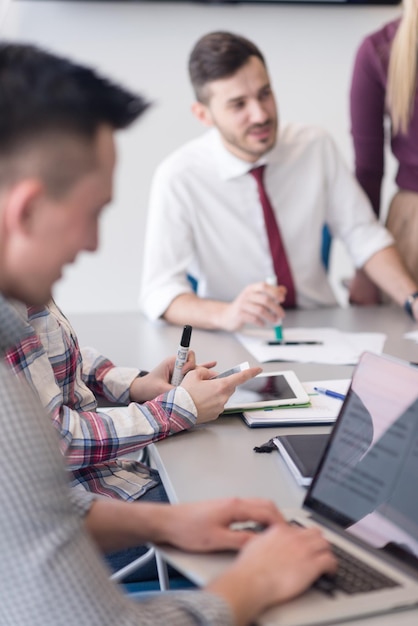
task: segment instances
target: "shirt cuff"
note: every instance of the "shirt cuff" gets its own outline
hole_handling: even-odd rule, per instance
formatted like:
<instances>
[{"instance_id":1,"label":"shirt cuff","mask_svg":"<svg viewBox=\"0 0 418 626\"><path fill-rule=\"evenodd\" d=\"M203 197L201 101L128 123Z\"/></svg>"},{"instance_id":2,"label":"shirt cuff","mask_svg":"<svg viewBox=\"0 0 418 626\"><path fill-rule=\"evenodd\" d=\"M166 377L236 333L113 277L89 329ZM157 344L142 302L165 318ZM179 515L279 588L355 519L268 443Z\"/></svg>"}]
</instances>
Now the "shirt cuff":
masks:
<instances>
[{"instance_id":1,"label":"shirt cuff","mask_svg":"<svg viewBox=\"0 0 418 626\"><path fill-rule=\"evenodd\" d=\"M117 402L126 404L130 401L129 392L130 386L135 379L140 374L140 370L136 368L123 367L115 366L106 374L103 380L103 384L113 397L115 397Z\"/></svg>"},{"instance_id":2,"label":"shirt cuff","mask_svg":"<svg viewBox=\"0 0 418 626\"><path fill-rule=\"evenodd\" d=\"M191 413L197 418L197 409L195 404L192 398L189 393L184 387L178 386L175 390L174 400L174 404Z\"/></svg>"},{"instance_id":3,"label":"shirt cuff","mask_svg":"<svg viewBox=\"0 0 418 626\"><path fill-rule=\"evenodd\" d=\"M205 625L214 624L218 626L233 626L234 621L231 609L225 600L216 594L204 591L198 591L193 590L189 591L181 591L166 595L162 594L159 599L164 602L165 598L169 601L175 598L177 606L183 608L190 616L194 616L197 624Z\"/></svg>"},{"instance_id":4,"label":"shirt cuff","mask_svg":"<svg viewBox=\"0 0 418 626\"><path fill-rule=\"evenodd\" d=\"M186 294L193 293L192 289L187 285L181 284L172 284L172 285L153 290L155 291L148 295L142 294L140 298L140 307L143 312L149 319L154 320L161 318L175 298L181 295Z\"/></svg>"},{"instance_id":5,"label":"shirt cuff","mask_svg":"<svg viewBox=\"0 0 418 626\"><path fill-rule=\"evenodd\" d=\"M93 503L97 499L97 495L88 491L81 486L74 487L69 487L69 498L76 509L79 516L81 517L85 517L89 511Z\"/></svg>"}]
</instances>

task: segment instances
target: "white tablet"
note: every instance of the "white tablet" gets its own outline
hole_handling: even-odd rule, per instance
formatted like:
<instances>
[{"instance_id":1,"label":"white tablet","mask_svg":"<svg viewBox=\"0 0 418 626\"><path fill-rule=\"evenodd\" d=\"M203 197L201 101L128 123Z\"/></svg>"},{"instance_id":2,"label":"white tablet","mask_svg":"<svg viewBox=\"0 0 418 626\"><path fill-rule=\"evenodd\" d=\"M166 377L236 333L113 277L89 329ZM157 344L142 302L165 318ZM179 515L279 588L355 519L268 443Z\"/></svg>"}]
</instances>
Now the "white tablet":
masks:
<instances>
[{"instance_id":1,"label":"white tablet","mask_svg":"<svg viewBox=\"0 0 418 626\"><path fill-rule=\"evenodd\" d=\"M301 405L309 403L309 397L294 371L278 371L276 372L264 372L251 379L242 385L239 385L234 393L229 399L224 408L224 412L228 412L263 408L264 407L273 407L297 405Z\"/></svg>"}]
</instances>

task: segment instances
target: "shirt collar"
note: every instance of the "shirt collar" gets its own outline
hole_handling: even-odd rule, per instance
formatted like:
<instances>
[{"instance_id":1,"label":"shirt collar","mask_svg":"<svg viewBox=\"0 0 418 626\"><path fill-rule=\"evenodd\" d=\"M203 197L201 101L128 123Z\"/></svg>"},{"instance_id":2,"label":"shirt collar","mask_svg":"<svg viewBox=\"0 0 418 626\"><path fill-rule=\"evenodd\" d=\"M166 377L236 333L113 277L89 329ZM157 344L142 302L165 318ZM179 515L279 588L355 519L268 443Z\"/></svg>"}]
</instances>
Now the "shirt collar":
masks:
<instances>
[{"instance_id":1,"label":"shirt collar","mask_svg":"<svg viewBox=\"0 0 418 626\"><path fill-rule=\"evenodd\" d=\"M0 293L0 352L5 352L10 347L19 343L22 336L25 331L25 324L10 302L8 302L4 296Z\"/></svg>"},{"instance_id":2,"label":"shirt collar","mask_svg":"<svg viewBox=\"0 0 418 626\"><path fill-rule=\"evenodd\" d=\"M219 177L223 180L230 180L244 175L254 168L276 161L277 157L278 141L275 145L269 152L264 155L255 163L250 163L238 158L226 149L222 141L219 131L215 128L209 131L211 135L211 144Z\"/></svg>"},{"instance_id":3,"label":"shirt collar","mask_svg":"<svg viewBox=\"0 0 418 626\"><path fill-rule=\"evenodd\" d=\"M8 299L7 301L16 312L19 317L26 323L28 322L28 307L22 302L18 300L12 299Z\"/></svg>"}]
</instances>

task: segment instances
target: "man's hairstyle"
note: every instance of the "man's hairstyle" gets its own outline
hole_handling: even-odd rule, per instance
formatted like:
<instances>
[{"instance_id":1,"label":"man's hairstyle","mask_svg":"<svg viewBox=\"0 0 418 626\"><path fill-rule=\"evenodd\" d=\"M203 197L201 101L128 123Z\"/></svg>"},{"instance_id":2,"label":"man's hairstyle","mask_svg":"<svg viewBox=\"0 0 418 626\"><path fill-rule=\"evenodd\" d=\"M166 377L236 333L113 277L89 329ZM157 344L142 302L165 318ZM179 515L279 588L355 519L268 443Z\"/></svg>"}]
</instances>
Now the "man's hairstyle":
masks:
<instances>
[{"instance_id":1,"label":"man's hairstyle","mask_svg":"<svg viewBox=\"0 0 418 626\"><path fill-rule=\"evenodd\" d=\"M16 164L32 149L52 148L56 140L62 139L68 143L92 144L99 127L105 124L116 130L127 128L149 105L142 97L134 94L99 75L93 70L30 45L3 43L0 47L0 184L11 182L17 171ZM61 165L61 169L65 169L65 158ZM82 172L73 172L74 178ZM71 171L66 178L71 179ZM49 157L49 170L52 165Z\"/></svg>"},{"instance_id":2,"label":"man's hairstyle","mask_svg":"<svg viewBox=\"0 0 418 626\"><path fill-rule=\"evenodd\" d=\"M205 88L212 81L233 76L241 67L245 65L252 56L258 57L264 65L266 65L264 57L258 48L249 40L241 36L222 31L210 33L202 37L195 45L189 57L189 75L197 100L206 104L209 99L209 90Z\"/></svg>"}]
</instances>

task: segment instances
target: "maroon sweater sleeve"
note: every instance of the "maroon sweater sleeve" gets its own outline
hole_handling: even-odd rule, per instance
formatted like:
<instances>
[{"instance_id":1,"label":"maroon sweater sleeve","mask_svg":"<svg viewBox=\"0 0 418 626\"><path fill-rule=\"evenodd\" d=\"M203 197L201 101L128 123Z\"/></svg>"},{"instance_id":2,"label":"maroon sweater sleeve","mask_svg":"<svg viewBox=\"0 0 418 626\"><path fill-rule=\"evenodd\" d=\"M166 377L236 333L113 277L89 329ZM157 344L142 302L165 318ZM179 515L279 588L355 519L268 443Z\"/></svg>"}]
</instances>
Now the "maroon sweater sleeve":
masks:
<instances>
[{"instance_id":1,"label":"maroon sweater sleeve","mask_svg":"<svg viewBox=\"0 0 418 626\"><path fill-rule=\"evenodd\" d=\"M379 216L381 187L384 170L384 124L386 79L372 40L369 36L363 42L358 50L355 60L350 93L351 130L353 141L355 161L355 172L357 179L369 198L376 214Z\"/></svg>"}]
</instances>

